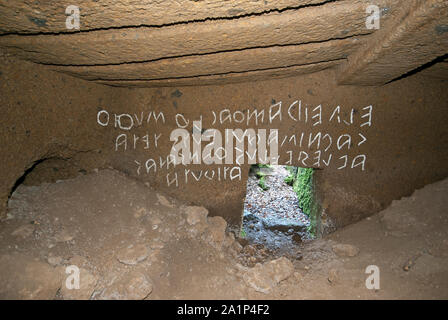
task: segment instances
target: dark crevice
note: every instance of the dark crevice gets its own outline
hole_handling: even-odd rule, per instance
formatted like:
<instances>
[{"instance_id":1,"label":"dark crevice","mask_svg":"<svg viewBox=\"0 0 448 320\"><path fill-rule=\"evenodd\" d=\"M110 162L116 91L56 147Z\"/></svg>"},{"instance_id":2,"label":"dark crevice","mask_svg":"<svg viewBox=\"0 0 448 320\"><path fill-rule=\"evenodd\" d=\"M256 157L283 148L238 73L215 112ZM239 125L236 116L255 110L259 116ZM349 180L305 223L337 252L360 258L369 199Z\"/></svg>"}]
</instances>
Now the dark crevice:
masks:
<instances>
[{"instance_id":1,"label":"dark crevice","mask_svg":"<svg viewBox=\"0 0 448 320\"><path fill-rule=\"evenodd\" d=\"M285 69L293 67L310 66L328 62L341 61L347 60L344 58L338 58L336 59L332 59L316 62L304 64L294 64L290 65L271 68L265 68L253 69L242 71L234 71L219 73L207 74L193 75L195 76L179 77L160 78L146 79L139 78L135 79L100 79L102 78L94 79L90 79L90 81L112 81L110 82L119 81L160 81L169 80L190 79L194 79L200 77L218 76L222 76L234 74L239 74L251 72L263 71L272 70Z\"/></svg>"},{"instance_id":2,"label":"dark crevice","mask_svg":"<svg viewBox=\"0 0 448 320\"><path fill-rule=\"evenodd\" d=\"M12 188L8 198L11 197L11 196L18 187L19 186L23 183L28 175L29 174L34 170L36 166L45 161L52 158L42 158L32 163L32 165L27 169L25 171L22 175L22 176L18 178Z\"/></svg>"},{"instance_id":3,"label":"dark crevice","mask_svg":"<svg viewBox=\"0 0 448 320\"><path fill-rule=\"evenodd\" d=\"M59 156L47 155L33 162L16 181L11 189L10 193L8 197L9 199L14 192L26 179L31 172L39 165L49 160L55 160L68 161L73 158L70 156ZM96 150L72 150L69 148L65 148L69 151L73 151L77 153L86 153L91 152Z\"/></svg>"},{"instance_id":4,"label":"dark crevice","mask_svg":"<svg viewBox=\"0 0 448 320\"><path fill-rule=\"evenodd\" d=\"M262 46L258 46L239 48L235 48L226 50L212 51L214 52L195 53L182 55L166 56L155 59L138 61L124 62L117 63L95 64L59 64L36 62L35 63L42 65L48 66L61 67L101 67L127 65L148 63L151 62L155 62L168 59L175 59L179 58L201 56L217 54L221 53L238 52L255 49L264 49L280 47L297 46L301 45L318 44L324 43L332 41L344 40L352 38L361 37L365 36L371 33L371 31L363 33L355 34L347 36L340 37L336 37L323 40L318 40L299 43L285 44L275 44Z\"/></svg>"},{"instance_id":5,"label":"dark crevice","mask_svg":"<svg viewBox=\"0 0 448 320\"><path fill-rule=\"evenodd\" d=\"M448 57L448 53L444 55L440 56L433 60L425 64L421 65L421 66L406 73L392 80L391 80L384 85L386 85L393 82L401 80L408 77L416 74L422 71L431 67L440 62L444 62Z\"/></svg>"},{"instance_id":6,"label":"dark crevice","mask_svg":"<svg viewBox=\"0 0 448 320\"><path fill-rule=\"evenodd\" d=\"M67 35L85 33L97 31L115 30L135 28L159 28L196 23L208 22L209 21L231 20L235 20L248 17L261 16L266 14L275 13L279 13L313 7L317 7L322 6L326 4L341 1L339 0L323 0L322 2L318 3L295 6L286 7L281 9L276 8L259 12L248 13L240 15L235 16L223 17L211 17L200 19L196 19L183 21L179 21L175 22L156 25L148 25L144 24L136 25L128 25L112 27L94 28L86 30L58 32L46 32L44 31L31 33L17 32L12 32L1 34L0 33L0 37L5 36L9 36L13 35L22 36L51 35L57 36L58 35ZM81 16L81 22L82 20L82 14Z\"/></svg>"}]
</instances>

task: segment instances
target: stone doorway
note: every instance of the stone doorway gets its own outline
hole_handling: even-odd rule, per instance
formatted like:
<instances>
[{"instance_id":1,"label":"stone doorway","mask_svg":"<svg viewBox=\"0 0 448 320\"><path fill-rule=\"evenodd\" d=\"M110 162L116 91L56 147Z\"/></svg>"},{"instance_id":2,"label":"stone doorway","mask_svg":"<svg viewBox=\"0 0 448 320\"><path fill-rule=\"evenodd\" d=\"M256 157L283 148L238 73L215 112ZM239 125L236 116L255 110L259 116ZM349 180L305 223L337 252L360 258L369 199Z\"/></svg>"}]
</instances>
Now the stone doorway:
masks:
<instances>
[{"instance_id":1,"label":"stone doorway","mask_svg":"<svg viewBox=\"0 0 448 320\"><path fill-rule=\"evenodd\" d=\"M271 253L280 254L293 254L299 251L301 246L315 237L316 218L312 214L312 175L313 169L309 169L280 165L253 165L250 170L247 185L247 191L244 206L243 222L241 231L239 236L245 244L249 244L255 247L260 247Z\"/></svg>"}]
</instances>

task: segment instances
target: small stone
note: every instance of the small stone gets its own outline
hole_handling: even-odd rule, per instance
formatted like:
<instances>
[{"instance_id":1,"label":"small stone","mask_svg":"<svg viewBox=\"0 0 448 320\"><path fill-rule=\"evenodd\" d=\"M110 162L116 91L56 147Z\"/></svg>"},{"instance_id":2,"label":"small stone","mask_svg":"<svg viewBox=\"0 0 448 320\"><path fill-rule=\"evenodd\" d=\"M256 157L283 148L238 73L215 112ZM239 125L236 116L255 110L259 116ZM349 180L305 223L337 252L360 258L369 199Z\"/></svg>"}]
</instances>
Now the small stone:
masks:
<instances>
[{"instance_id":1,"label":"small stone","mask_svg":"<svg viewBox=\"0 0 448 320\"><path fill-rule=\"evenodd\" d=\"M343 257L353 257L359 254L359 250L360 249L355 246L348 244L337 244L332 247L333 252L337 255Z\"/></svg>"},{"instance_id":2,"label":"small stone","mask_svg":"<svg viewBox=\"0 0 448 320\"><path fill-rule=\"evenodd\" d=\"M254 246L250 245L246 245L243 249L242 251L244 254L252 256L256 254L256 250Z\"/></svg>"},{"instance_id":3,"label":"small stone","mask_svg":"<svg viewBox=\"0 0 448 320\"><path fill-rule=\"evenodd\" d=\"M301 243L302 241L302 239L300 235L299 234L295 234L292 236L292 240L297 243Z\"/></svg>"},{"instance_id":4,"label":"small stone","mask_svg":"<svg viewBox=\"0 0 448 320\"><path fill-rule=\"evenodd\" d=\"M163 246L165 246L163 242L159 240L156 240L154 241L150 244L150 247L153 249L161 249L165 247Z\"/></svg>"},{"instance_id":5,"label":"small stone","mask_svg":"<svg viewBox=\"0 0 448 320\"><path fill-rule=\"evenodd\" d=\"M65 301L66 300L87 300L91 297L96 285L98 281L98 278L92 274L87 270L83 268L79 268L79 289L73 288L71 289L67 288L66 279L63 280L61 288L61 293Z\"/></svg>"},{"instance_id":6,"label":"small stone","mask_svg":"<svg viewBox=\"0 0 448 320\"><path fill-rule=\"evenodd\" d=\"M203 207L194 206L190 206L185 209L185 210L187 218L187 223L190 225L195 225L201 222L206 222L207 214L208 216L208 211L207 209Z\"/></svg>"},{"instance_id":7,"label":"small stone","mask_svg":"<svg viewBox=\"0 0 448 320\"><path fill-rule=\"evenodd\" d=\"M270 292L272 288L278 285L282 281L288 278L292 275L294 271L294 267L292 263L285 257L280 258L263 264L258 263L252 268L247 271L243 276L243 278L246 284L258 292L264 293L266 294Z\"/></svg>"},{"instance_id":8,"label":"small stone","mask_svg":"<svg viewBox=\"0 0 448 320\"><path fill-rule=\"evenodd\" d=\"M164 206L171 208L174 208L174 205L168 200L163 195L157 194L157 196L159 203L163 205Z\"/></svg>"},{"instance_id":9,"label":"small stone","mask_svg":"<svg viewBox=\"0 0 448 320\"><path fill-rule=\"evenodd\" d=\"M134 216L134 217L138 219L139 218L146 215L147 213L146 209L144 208L139 208L135 211Z\"/></svg>"},{"instance_id":10,"label":"small stone","mask_svg":"<svg viewBox=\"0 0 448 320\"><path fill-rule=\"evenodd\" d=\"M55 241L58 242L67 242L73 240L74 236L70 234L65 230L63 230L56 233L56 235L54 237Z\"/></svg>"},{"instance_id":11,"label":"small stone","mask_svg":"<svg viewBox=\"0 0 448 320\"><path fill-rule=\"evenodd\" d=\"M156 230L160 227L159 226L162 222L162 220L161 219L157 217L154 217L150 219L150 222L152 230Z\"/></svg>"},{"instance_id":12,"label":"small stone","mask_svg":"<svg viewBox=\"0 0 448 320\"><path fill-rule=\"evenodd\" d=\"M11 235L16 236L23 238L25 238L30 237L33 233L35 229L35 226L30 224L26 224L26 225L21 226L11 233Z\"/></svg>"},{"instance_id":13,"label":"small stone","mask_svg":"<svg viewBox=\"0 0 448 320\"><path fill-rule=\"evenodd\" d=\"M339 272L335 269L330 269L328 273L328 277L327 279L330 284L333 284L337 283L340 277L339 276Z\"/></svg>"},{"instance_id":14,"label":"small stone","mask_svg":"<svg viewBox=\"0 0 448 320\"><path fill-rule=\"evenodd\" d=\"M116 281L111 285L105 289L99 298L103 300L142 300L149 296L153 290L153 286L150 280L143 274L137 271L131 271L126 274L120 279Z\"/></svg>"},{"instance_id":15,"label":"small stone","mask_svg":"<svg viewBox=\"0 0 448 320\"><path fill-rule=\"evenodd\" d=\"M54 267L55 266L62 264L63 260L63 258L59 256L49 256L47 260L50 265Z\"/></svg>"},{"instance_id":16,"label":"small stone","mask_svg":"<svg viewBox=\"0 0 448 320\"><path fill-rule=\"evenodd\" d=\"M126 248L121 249L118 253L117 256L118 261L124 264L131 265L135 265L142 261L143 261L148 257L149 253L149 251L147 247L143 245L139 244L140 245L131 245Z\"/></svg>"}]
</instances>

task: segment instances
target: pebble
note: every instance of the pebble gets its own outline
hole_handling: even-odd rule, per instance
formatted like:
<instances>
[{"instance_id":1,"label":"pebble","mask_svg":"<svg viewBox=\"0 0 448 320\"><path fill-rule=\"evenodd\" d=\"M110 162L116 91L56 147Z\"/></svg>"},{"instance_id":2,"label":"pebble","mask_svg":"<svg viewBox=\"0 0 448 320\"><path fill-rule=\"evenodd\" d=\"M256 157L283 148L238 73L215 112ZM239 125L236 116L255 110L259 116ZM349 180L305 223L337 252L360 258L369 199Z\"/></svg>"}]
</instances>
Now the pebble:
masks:
<instances>
[{"instance_id":1,"label":"pebble","mask_svg":"<svg viewBox=\"0 0 448 320\"><path fill-rule=\"evenodd\" d=\"M341 257L352 257L357 256L360 250L356 246L348 244L337 244L332 247L333 252L337 255Z\"/></svg>"},{"instance_id":2,"label":"pebble","mask_svg":"<svg viewBox=\"0 0 448 320\"><path fill-rule=\"evenodd\" d=\"M157 194L157 196L159 203L163 205L164 206L171 208L174 208L174 205L164 196L160 194Z\"/></svg>"}]
</instances>

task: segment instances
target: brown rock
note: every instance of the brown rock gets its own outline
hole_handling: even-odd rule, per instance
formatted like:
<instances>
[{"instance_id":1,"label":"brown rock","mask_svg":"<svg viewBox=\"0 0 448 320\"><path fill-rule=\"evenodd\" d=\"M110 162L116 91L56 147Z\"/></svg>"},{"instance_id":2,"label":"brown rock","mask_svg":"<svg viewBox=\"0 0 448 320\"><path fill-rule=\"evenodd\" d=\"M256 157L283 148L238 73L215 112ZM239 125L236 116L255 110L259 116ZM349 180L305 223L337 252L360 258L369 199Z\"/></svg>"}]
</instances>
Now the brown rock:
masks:
<instances>
[{"instance_id":1,"label":"brown rock","mask_svg":"<svg viewBox=\"0 0 448 320\"><path fill-rule=\"evenodd\" d=\"M339 274L338 270L334 269L330 269L328 273L328 281L330 284L334 284L338 282L339 278Z\"/></svg>"},{"instance_id":2,"label":"brown rock","mask_svg":"<svg viewBox=\"0 0 448 320\"><path fill-rule=\"evenodd\" d=\"M332 247L333 252L337 255L343 257L353 257L359 254L359 250L360 249L355 246L348 244L337 244Z\"/></svg>"},{"instance_id":3,"label":"brown rock","mask_svg":"<svg viewBox=\"0 0 448 320\"><path fill-rule=\"evenodd\" d=\"M174 206L167 198L166 200L166 197L160 194L157 194L157 196L159 203L163 205L164 206L171 208L175 207Z\"/></svg>"},{"instance_id":4,"label":"brown rock","mask_svg":"<svg viewBox=\"0 0 448 320\"><path fill-rule=\"evenodd\" d=\"M213 242L211 243L222 245L222 244L225 239L226 234L225 233L227 225L227 223L222 217L216 216L214 217L210 217L207 219L208 225L208 230L209 234L208 235L209 241Z\"/></svg>"},{"instance_id":5,"label":"brown rock","mask_svg":"<svg viewBox=\"0 0 448 320\"><path fill-rule=\"evenodd\" d=\"M207 214L208 216L208 211L207 209L203 207L194 206L190 206L185 209L185 210L187 218L187 223L190 225L195 225L201 222L206 222Z\"/></svg>"},{"instance_id":6,"label":"brown rock","mask_svg":"<svg viewBox=\"0 0 448 320\"><path fill-rule=\"evenodd\" d=\"M292 263L285 257L280 258L263 264L257 264L252 268L247 271L243 276L244 281L247 285L255 290L266 294L270 292L272 288L278 285L282 281L286 279L292 275L294 271L294 267Z\"/></svg>"}]
</instances>

